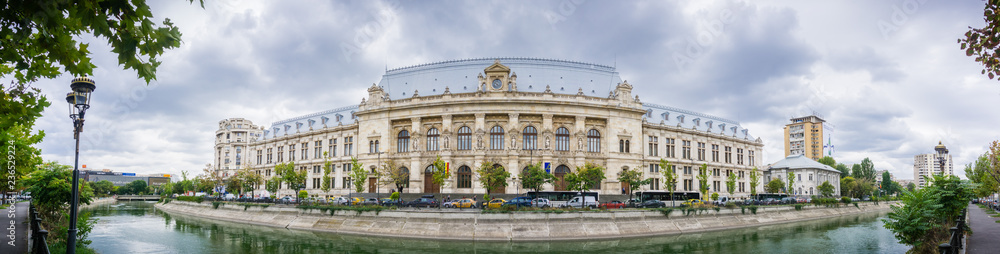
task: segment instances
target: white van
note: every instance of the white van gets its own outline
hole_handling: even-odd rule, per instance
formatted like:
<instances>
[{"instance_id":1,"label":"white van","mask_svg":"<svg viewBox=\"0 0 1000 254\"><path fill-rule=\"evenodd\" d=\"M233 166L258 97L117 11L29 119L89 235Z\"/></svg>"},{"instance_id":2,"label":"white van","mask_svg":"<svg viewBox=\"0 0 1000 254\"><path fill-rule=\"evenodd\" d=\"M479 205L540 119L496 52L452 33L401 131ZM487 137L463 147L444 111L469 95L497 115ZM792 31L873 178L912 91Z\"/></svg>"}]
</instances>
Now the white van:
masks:
<instances>
[{"instance_id":1,"label":"white van","mask_svg":"<svg viewBox=\"0 0 1000 254\"><path fill-rule=\"evenodd\" d=\"M725 196L721 196L713 203L718 206L723 206L728 202L732 200L728 198L730 197Z\"/></svg>"},{"instance_id":2,"label":"white van","mask_svg":"<svg viewBox=\"0 0 1000 254\"><path fill-rule=\"evenodd\" d=\"M581 208L585 207L596 208L598 204L596 197L592 196L575 196L565 204L560 207L564 207Z\"/></svg>"}]
</instances>

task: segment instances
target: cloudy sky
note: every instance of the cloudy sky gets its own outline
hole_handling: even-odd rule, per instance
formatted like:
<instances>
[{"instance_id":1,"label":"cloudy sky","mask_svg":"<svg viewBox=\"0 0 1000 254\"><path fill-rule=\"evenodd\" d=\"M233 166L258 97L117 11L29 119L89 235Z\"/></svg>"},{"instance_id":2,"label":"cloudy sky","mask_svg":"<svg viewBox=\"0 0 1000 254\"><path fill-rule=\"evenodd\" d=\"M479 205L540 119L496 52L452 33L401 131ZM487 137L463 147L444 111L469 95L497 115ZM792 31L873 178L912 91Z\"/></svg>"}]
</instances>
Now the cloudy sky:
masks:
<instances>
[{"instance_id":1,"label":"cloudy sky","mask_svg":"<svg viewBox=\"0 0 1000 254\"><path fill-rule=\"evenodd\" d=\"M765 142L764 162L770 163L783 158L782 129L790 117L817 114L833 124L834 158L849 165L870 156L878 169L888 169L901 179L912 179L913 155L932 152L938 141L944 141L955 157L957 171L986 151L987 142L1000 139L1000 83L980 75L981 67L961 51L956 41L970 26L982 27L983 0L937 1L915 0L805 2L801 1L451 1L443 2L315 1L208 1L204 8L181 1L152 1L155 19L169 18L183 31L183 46L165 53L156 81L148 86L131 71L123 71L105 42L87 37L97 68L93 76L98 85L84 132L81 163L93 169L108 168L119 172L160 173L198 172L212 160L213 137L220 119L242 116L264 126L278 120L359 103L369 85L378 82L385 69L446 60L489 57L529 57L563 59L617 66L622 78L634 85L642 100L737 120ZM48 134L40 146L45 159L73 164L72 129L63 98L72 77L67 76L35 83L54 103L36 125Z\"/></svg>"}]
</instances>

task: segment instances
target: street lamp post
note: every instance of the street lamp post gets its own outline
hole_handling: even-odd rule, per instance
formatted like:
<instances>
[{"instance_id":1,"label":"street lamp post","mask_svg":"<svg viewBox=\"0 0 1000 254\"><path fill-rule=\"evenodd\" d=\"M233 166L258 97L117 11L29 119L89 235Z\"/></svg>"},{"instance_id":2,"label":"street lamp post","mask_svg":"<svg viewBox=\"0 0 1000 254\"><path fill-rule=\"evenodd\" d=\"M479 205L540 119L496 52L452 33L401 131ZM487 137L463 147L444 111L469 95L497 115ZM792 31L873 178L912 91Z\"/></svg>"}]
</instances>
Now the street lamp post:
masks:
<instances>
[{"instance_id":1,"label":"street lamp post","mask_svg":"<svg viewBox=\"0 0 1000 254\"><path fill-rule=\"evenodd\" d=\"M89 107L90 95L96 88L94 81L86 76L73 79L71 86L72 92L68 93L66 99L69 105L70 117L74 123L74 138L76 143L74 168L73 173L70 209L70 217L67 241L67 253L75 253L75 246L77 231L78 210L79 198L79 148L80 140L79 135L82 131L84 123L84 116L86 111Z\"/></svg>"}]
</instances>

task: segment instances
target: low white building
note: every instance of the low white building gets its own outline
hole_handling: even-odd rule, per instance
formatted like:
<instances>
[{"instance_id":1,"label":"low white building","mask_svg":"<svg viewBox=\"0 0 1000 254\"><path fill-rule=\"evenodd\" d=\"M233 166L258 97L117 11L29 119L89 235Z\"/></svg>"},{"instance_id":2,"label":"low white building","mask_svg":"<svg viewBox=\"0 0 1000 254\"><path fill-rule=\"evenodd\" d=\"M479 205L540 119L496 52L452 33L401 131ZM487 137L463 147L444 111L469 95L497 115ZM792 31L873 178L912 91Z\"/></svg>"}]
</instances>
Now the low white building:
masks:
<instances>
[{"instance_id":1,"label":"low white building","mask_svg":"<svg viewBox=\"0 0 1000 254\"><path fill-rule=\"evenodd\" d=\"M763 172L764 176L762 184L765 185L773 179L776 178L787 184L788 171L795 174L795 178L793 182L793 189L789 193L793 195L800 195L804 196L815 195L819 195L818 187L827 181L834 186L834 195L840 194L840 171L837 170L827 165L819 163L801 154L789 156L768 166L766 170Z\"/></svg>"}]
</instances>

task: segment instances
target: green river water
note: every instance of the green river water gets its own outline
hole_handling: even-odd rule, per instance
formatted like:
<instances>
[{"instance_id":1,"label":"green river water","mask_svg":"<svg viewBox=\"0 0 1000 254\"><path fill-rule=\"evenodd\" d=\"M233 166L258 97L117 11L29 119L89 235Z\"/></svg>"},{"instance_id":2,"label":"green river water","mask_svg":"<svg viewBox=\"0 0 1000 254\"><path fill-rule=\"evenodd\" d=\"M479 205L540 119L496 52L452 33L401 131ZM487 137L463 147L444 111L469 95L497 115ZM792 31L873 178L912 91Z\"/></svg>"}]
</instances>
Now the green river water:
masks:
<instances>
[{"instance_id":1,"label":"green river water","mask_svg":"<svg viewBox=\"0 0 1000 254\"><path fill-rule=\"evenodd\" d=\"M809 254L830 253L904 253L910 247L898 243L889 231L882 227L883 214L874 213L803 222L701 233L607 240L553 241L543 242L487 242L422 240L351 235L293 230L263 226L249 225L167 214L154 208L152 202L126 202L106 205L85 209L99 219L89 238L93 242L90 246L100 253L805 253Z\"/></svg>"}]
</instances>

